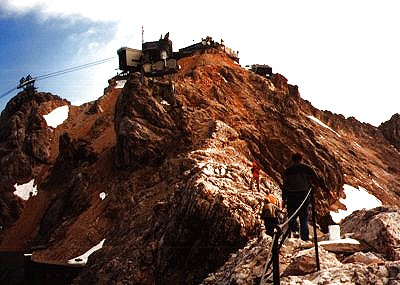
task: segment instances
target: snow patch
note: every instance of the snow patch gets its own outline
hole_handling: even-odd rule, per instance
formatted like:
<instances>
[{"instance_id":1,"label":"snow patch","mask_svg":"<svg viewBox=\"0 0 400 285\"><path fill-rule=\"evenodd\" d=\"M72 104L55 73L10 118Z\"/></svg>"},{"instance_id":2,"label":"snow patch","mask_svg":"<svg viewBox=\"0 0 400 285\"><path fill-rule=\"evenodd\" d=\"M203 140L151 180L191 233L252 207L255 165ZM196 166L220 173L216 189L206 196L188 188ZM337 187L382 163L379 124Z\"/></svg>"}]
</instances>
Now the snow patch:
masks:
<instances>
[{"instance_id":1,"label":"snow patch","mask_svg":"<svg viewBox=\"0 0 400 285\"><path fill-rule=\"evenodd\" d=\"M318 119L310 115L308 116L307 117L317 123L325 128L329 129L331 131L337 135L339 137L341 137L340 134L339 134L331 128L322 122Z\"/></svg>"},{"instance_id":2,"label":"snow patch","mask_svg":"<svg viewBox=\"0 0 400 285\"><path fill-rule=\"evenodd\" d=\"M352 213L357 210L367 209L371 209L382 205L382 202L373 195L368 193L365 188L359 187L358 189L346 184L344 186L344 190L346 197L345 199L340 198L340 202L346 206L347 210L341 210L341 209L337 212L331 211L330 213L332 218L335 223L340 223L341 220L348 216Z\"/></svg>"},{"instance_id":3,"label":"snow patch","mask_svg":"<svg viewBox=\"0 0 400 285\"><path fill-rule=\"evenodd\" d=\"M68 261L69 264L80 264L85 265L87 262L89 256L94 252L102 248L105 241L105 239L104 239L101 241L96 245L80 256L73 258L69 260Z\"/></svg>"},{"instance_id":4,"label":"snow patch","mask_svg":"<svg viewBox=\"0 0 400 285\"><path fill-rule=\"evenodd\" d=\"M66 106L59 107L55 109L46 115L43 115L44 119L45 119L48 126L55 128L61 124L68 118L69 111L69 107L68 105L64 105Z\"/></svg>"},{"instance_id":5,"label":"snow patch","mask_svg":"<svg viewBox=\"0 0 400 285\"><path fill-rule=\"evenodd\" d=\"M161 103L163 105L170 106L170 105L166 100L162 100Z\"/></svg>"},{"instance_id":6,"label":"snow patch","mask_svg":"<svg viewBox=\"0 0 400 285\"><path fill-rule=\"evenodd\" d=\"M383 190L385 189L378 183L378 182L373 179L372 178L372 182L378 187Z\"/></svg>"},{"instance_id":7,"label":"snow patch","mask_svg":"<svg viewBox=\"0 0 400 285\"><path fill-rule=\"evenodd\" d=\"M36 196L37 194L37 185L34 185L34 179L32 179L32 180L25 184L19 185L15 184L14 186L16 190L13 193L18 196L24 200L28 200L31 196Z\"/></svg>"},{"instance_id":8,"label":"snow patch","mask_svg":"<svg viewBox=\"0 0 400 285\"><path fill-rule=\"evenodd\" d=\"M116 82L116 86L113 88L118 89L122 89L125 85L127 81L128 80L119 80L117 81Z\"/></svg>"},{"instance_id":9,"label":"snow patch","mask_svg":"<svg viewBox=\"0 0 400 285\"><path fill-rule=\"evenodd\" d=\"M100 199L103 200L107 197L107 193L103 192L102 191L99 195Z\"/></svg>"},{"instance_id":10,"label":"snow patch","mask_svg":"<svg viewBox=\"0 0 400 285\"><path fill-rule=\"evenodd\" d=\"M350 238L342 238L344 239L332 240L322 241L318 242L318 245L337 244L349 244L360 245L360 242L357 240Z\"/></svg>"}]
</instances>

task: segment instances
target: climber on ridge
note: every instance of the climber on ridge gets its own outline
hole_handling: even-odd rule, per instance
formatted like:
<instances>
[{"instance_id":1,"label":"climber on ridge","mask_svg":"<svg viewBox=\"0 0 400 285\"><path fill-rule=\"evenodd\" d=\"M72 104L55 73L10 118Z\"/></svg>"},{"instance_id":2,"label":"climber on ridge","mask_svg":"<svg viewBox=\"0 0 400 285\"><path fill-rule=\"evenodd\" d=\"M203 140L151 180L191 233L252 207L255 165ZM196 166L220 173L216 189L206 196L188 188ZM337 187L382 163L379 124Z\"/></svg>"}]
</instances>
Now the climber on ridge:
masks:
<instances>
[{"instance_id":1,"label":"climber on ridge","mask_svg":"<svg viewBox=\"0 0 400 285\"><path fill-rule=\"evenodd\" d=\"M256 183L256 188L260 193L260 186L259 188L260 180L260 175L261 167L257 161L253 160L251 167L252 176L250 182L249 189L252 190L254 182Z\"/></svg>"},{"instance_id":2,"label":"climber on ridge","mask_svg":"<svg viewBox=\"0 0 400 285\"><path fill-rule=\"evenodd\" d=\"M273 236L275 226L282 222L283 218L283 212L280 206L279 200L269 191L268 191L264 200L261 212L261 217L264 223L266 234Z\"/></svg>"},{"instance_id":3,"label":"climber on ridge","mask_svg":"<svg viewBox=\"0 0 400 285\"><path fill-rule=\"evenodd\" d=\"M292 216L300 206L303 201L306 197L311 187L320 187L325 190L326 186L324 180L317 176L317 175L312 167L302 162L303 156L299 153L294 153L292 156L292 165L285 169L283 176L283 184L282 195L283 207L287 207L287 215L289 219ZM299 211L296 218L292 219L289 223L289 229L294 237L298 237L299 227L297 221L298 216L300 223L300 236L302 240L309 241L308 216L310 201L310 196Z\"/></svg>"}]
</instances>

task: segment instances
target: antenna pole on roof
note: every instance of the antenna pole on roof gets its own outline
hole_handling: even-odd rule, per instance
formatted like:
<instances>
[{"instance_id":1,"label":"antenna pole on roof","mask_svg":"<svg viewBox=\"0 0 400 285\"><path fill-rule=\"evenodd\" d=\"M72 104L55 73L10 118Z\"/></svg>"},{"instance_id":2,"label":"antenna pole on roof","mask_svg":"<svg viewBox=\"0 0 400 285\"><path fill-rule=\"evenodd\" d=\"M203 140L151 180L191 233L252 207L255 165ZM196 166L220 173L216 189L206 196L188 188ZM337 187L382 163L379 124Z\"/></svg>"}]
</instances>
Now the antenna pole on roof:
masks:
<instances>
[{"instance_id":1,"label":"antenna pole on roof","mask_svg":"<svg viewBox=\"0 0 400 285\"><path fill-rule=\"evenodd\" d=\"M142 45L144 42L144 29L142 24Z\"/></svg>"}]
</instances>

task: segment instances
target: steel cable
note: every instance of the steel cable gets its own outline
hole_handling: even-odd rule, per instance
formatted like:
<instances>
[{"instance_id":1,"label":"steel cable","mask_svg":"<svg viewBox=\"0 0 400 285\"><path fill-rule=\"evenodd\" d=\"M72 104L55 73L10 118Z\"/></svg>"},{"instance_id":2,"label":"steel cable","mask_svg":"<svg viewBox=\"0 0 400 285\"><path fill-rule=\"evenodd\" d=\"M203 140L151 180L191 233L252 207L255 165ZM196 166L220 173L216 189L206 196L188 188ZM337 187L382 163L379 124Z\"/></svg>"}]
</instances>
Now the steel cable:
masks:
<instances>
[{"instance_id":1,"label":"steel cable","mask_svg":"<svg viewBox=\"0 0 400 285\"><path fill-rule=\"evenodd\" d=\"M0 99L7 96L8 95L12 92L18 89L16 88L18 87L15 87L11 89L4 93L0 95Z\"/></svg>"},{"instance_id":2,"label":"steel cable","mask_svg":"<svg viewBox=\"0 0 400 285\"><path fill-rule=\"evenodd\" d=\"M282 231L285 226L293 219L296 218L298 213L305 203L309 197L312 191L312 188L310 188L306 196L300 205L292 215L283 223L276 226L276 229L280 229L275 231L274 230L274 235L272 241L270 250L268 254L267 260L265 265L263 274L259 284L262 285L264 284L264 278L272 263L272 251L273 247L272 246L274 243L275 239L280 237L282 235ZM287 237L289 233L289 228L283 235L282 239L279 245L279 251L284 241Z\"/></svg>"},{"instance_id":3,"label":"steel cable","mask_svg":"<svg viewBox=\"0 0 400 285\"><path fill-rule=\"evenodd\" d=\"M285 227L293 218L297 216L298 213L305 203L309 197L312 190L312 188L310 188L305 198L302 202L300 206L297 209L284 223L279 225L279 226L282 230L284 226Z\"/></svg>"},{"instance_id":4,"label":"steel cable","mask_svg":"<svg viewBox=\"0 0 400 285\"><path fill-rule=\"evenodd\" d=\"M64 74L88 68L108 62L115 58L115 56L91 62L73 67L71 67L61 70L41 75L32 78L36 81L38 81L46 79L57 76L64 75ZM7 96L8 95L19 88L15 87L5 92L0 95L0 99Z\"/></svg>"},{"instance_id":5,"label":"steel cable","mask_svg":"<svg viewBox=\"0 0 400 285\"><path fill-rule=\"evenodd\" d=\"M100 60L99 60L81 65L73 67L67 68L63 70L57 71L42 75L38 76L35 78L37 81L49 78L56 76L62 75L67 73L72 72L83 69L95 66L101 64L105 63L115 58L116 57L112 57Z\"/></svg>"}]
</instances>

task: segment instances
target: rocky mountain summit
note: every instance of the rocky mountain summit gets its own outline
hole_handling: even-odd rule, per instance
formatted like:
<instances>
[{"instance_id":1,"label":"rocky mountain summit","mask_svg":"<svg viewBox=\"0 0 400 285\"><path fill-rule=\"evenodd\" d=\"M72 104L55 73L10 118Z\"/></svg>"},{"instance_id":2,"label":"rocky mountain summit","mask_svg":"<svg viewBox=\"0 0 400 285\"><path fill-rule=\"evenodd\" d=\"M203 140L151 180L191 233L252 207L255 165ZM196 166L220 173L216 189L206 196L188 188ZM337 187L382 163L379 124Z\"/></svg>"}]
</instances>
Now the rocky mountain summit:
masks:
<instances>
[{"instance_id":1,"label":"rocky mountain summit","mask_svg":"<svg viewBox=\"0 0 400 285\"><path fill-rule=\"evenodd\" d=\"M400 237L399 220L400 191L399 114L378 128L331 112L318 110L302 98L297 86L289 84L283 75L260 76L238 65L222 52L211 50L178 60L181 67L178 73L167 77L146 78L137 73L128 74L124 87L119 89L121 77L111 78L102 98L80 106L73 106L67 101L47 93L22 91L8 103L0 118L1 181L0 198L0 250L32 252L32 261L65 264L104 240L103 247L93 253L74 284L259 284L272 240L263 233L263 223L260 218L261 204L267 190L281 196L282 173L294 152L300 152L326 182L329 192L316 189L316 205L320 239L326 239L327 226L333 223L329 213L343 208L344 184L363 188L383 202L382 208L355 212L341 223L342 232L361 242L361 246L347 252L321 247L321 271L315 272L311 250L298 240L289 239L281 249L282 284L394 284L400 279ZM55 129L47 125L42 116L62 105L69 105L69 118ZM267 180L260 192L249 188L252 160L258 161ZM25 201L13 194L15 184L23 184L33 179L39 192Z\"/></svg>"}]
</instances>

